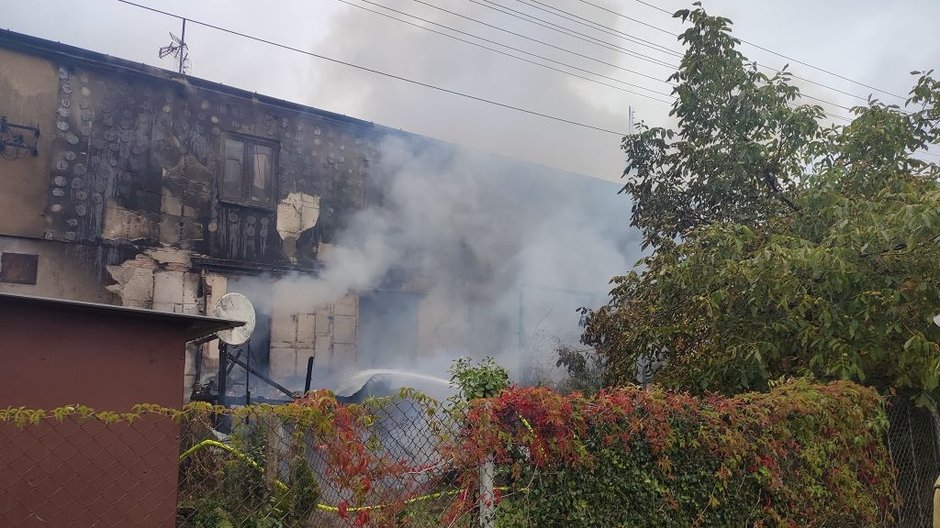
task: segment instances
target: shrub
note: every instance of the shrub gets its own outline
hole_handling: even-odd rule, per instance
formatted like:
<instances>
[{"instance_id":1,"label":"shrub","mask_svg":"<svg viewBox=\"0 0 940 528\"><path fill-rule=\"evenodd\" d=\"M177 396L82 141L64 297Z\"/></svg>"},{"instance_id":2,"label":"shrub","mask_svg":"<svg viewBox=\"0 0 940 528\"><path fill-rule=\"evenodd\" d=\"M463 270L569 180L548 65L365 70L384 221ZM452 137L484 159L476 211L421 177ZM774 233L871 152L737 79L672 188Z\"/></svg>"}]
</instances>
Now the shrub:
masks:
<instances>
[{"instance_id":1,"label":"shrub","mask_svg":"<svg viewBox=\"0 0 940 528\"><path fill-rule=\"evenodd\" d=\"M467 468L494 452L497 464L508 469L502 473L511 498L501 503L499 526L657 527L818 526L865 527L886 525L895 497L890 459L881 439L887 425L880 397L872 390L847 382L816 385L801 380L784 384L766 393L751 393L730 398L707 396L702 398L656 389L623 388L601 391L594 399L575 394L566 397L541 388L513 388L492 399L474 401L471 407L463 440L453 451L460 465ZM465 486L473 486L474 472L467 472Z\"/></svg>"}]
</instances>

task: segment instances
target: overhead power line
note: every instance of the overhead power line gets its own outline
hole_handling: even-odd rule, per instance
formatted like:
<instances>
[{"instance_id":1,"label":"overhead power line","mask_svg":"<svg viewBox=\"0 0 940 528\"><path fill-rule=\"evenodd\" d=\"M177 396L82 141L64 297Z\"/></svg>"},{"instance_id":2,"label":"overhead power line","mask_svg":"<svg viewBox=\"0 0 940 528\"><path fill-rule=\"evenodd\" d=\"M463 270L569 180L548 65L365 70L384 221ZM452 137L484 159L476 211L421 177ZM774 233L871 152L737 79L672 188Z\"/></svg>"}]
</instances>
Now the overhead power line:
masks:
<instances>
[{"instance_id":1,"label":"overhead power line","mask_svg":"<svg viewBox=\"0 0 940 528\"><path fill-rule=\"evenodd\" d=\"M530 23L604 48L660 66L674 70L678 66L665 61L595 37L559 24L554 23L525 12L508 7L491 0L468 0L473 3Z\"/></svg>"},{"instance_id":2,"label":"overhead power line","mask_svg":"<svg viewBox=\"0 0 940 528\"><path fill-rule=\"evenodd\" d=\"M626 92L642 96L666 104L672 104L676 98L671 94L657 92L651 89L632 84L622 80L565 63L510 46L467 32L373 2L369 0L359 0L359 1L372 5L444 28L532 56L616 81L639 87L657 94L669 97L672 101L665 101L643 94L634 92L568 72L522 58L469 41L407 21L353 3L348 0L336 0L345 4L361 9L450 38L520 60L544 67L607 86L611 86ZM828 112L824 112L827 117L844 121L851 122L852 118ZM807 98L834 105L846 110L851 109L827 101L803 94ZM796 104L787 104L793 108L797 106Z\"/></svg>"},{"instance_id":3,"label":"overhead power line","mask_svg":"<svg viewBox=\"0 0 940 528\"><path fill-rule=\"evenodd\" d=\"M336 0L342 3L406 24L440 35L528 63L616 89L666 104L671 104L675 98L670 93L660 92L613 77L533 53L467 32L415 15L367 0L359 1L371 5L465 35L521 53L590 74L646 90L652 93L671 98L667 101L636 92L598 80L589 78L547 65L533 61L471 41L442 32L359 5L347 0ZM852 109L819 98L804 94L804 97L838 107L845 110ZM826 112L827 117L851 122L852 118Z\"/></svg>"},{"instance_id":4,"label":"overhead power line","mask_svg":"<svg viewBox=\"0 0 940 528\"><path fill-rule=\"evenodd\" d=\"M587 0L579 0L584 3L603 11L631 21L637 22L645 26L653 28L668 35L678 37L680 34L636 19L594 3ZM848 96L858 100L867 102L868 98L812 79L791 74L793 78L833 92ZM755 62L758 67L770 73L776 73L779 69L771 67ZM575 16L574 14L559 8L552 7L552 9ZM813 98L820 101L837 106L837 104L820 98ZM662 12L670 14L669 11L653 6ZM543 5L549 5L537 0L531 0Z\"/></svg>"},{"instance_id":5,"label":"overhead power line","mask_svg":"<svg viewBox=\"0 0 940 528\"><path fill-rule=\"evenodd\" d=\"M865 83L838 73L789 56L753 42L740 38L740 42L787 60L827 74L859 86L863 87L906 101L906 97ZM589 0L578 0L584 3L590 5L596 8L623 18L635 21L649 27L675 35L667 30L642 22L611 9L605 7ZM659 6L643 0L634 0L636 2L654 9L672 17L673 13ZM845 92L840 92L864 100L868 99L857 95ZM841 90L826 86L829 88L837 91ZM809 82L813 82L806 79L799 79Z\"/></svg>"},{"instance_id":6,"label":"overhead power line","mask_svg":"<svg viewBox=\"0 0 940 528\"><path fill-rule=\"evenodd\" d=\"M638 37L573 13L550 5L538 0L531 0L534 5L530 4L524 0L516 0L517 2L540 10L568 20L577 22L579 24L627 40L657 51L678 57L682 57L682 53L666 46L661 45L649 40Z\"/></svg>"},{"instance_id":7,"label":"overhead power line","mask_svg":"<svg viewBox=\"0 0 940 528\"><path fill-rule=\"evenodd\" d=\"M604 25L585 17L582 17L569 11L552 6L538 0L531 0L535 5L530 4L525 0L516 0L517 2L555 15L577 23L611 35L630 40L638 38L612 27ZM836 107L844 110L851 111L851 108L822 98L802 93L803 97ZM648 43L647 47L656 46L661 48L662 52L670 54L674 56L682 57L682 53L651 42L643 39L638 39ZM866 101L863 97L826 86L828 88ZM758 65L767 71L776 71L771 68L764 66ZM676 34L663 30L672 35ZM813 82L808 80L800 78L801 80ZM490 0L483 0L492 3Z\"/></svg>"},{"instance_id":8,"label":"overhead power line","mask_svg":"<svg viewBox=\"0 0 940 528\"><path fill-rule=\"evenodd\" d=\"M345 66L419 86L503 108L551 120L622 137L625 133L598 126L580 122L562 117L523 108L463 92L435 85L376 69L367 67L305 50L213 24L201 21L127 0L115 0L121 3L181 20L185 19L190 23L251 40Z\"/></svg>"},{"instance_id":9,"label":"overhead power line","mask_svg":"<svg viewBox=\"0 0 940 528\"><path fill-rule=\"evenodd\" d=\"M633 69L628 68L581 53L517 32L453 11L444 8L423 0L412 0L415 2L466 20L468 20L483 26L533 42L561 51L601 64L659 82L666 82L662 79Z\"/></svg>"},{"instance_id":10,"label":"overhead power line","mask_svg":"<svg viewBox=\"0 0 940 528\"><path fill-rule=\"evenodd\" d=\"M424 26L347 0L336 0L349 6L369 12L461 42L528 63L625 92L643 97L666 104L672 104L671 100L665 100L581 75L525 58L469 40ZM672 94L665 92L659 91L598 72L593 71L514 47L468 32L415 15L367 0L359 0L360 2L374 6L460 34L542 60L578 71L620 83L672 99Z\"/></svg>"},{"instance_id":11,"label":"overhead power line","mask_svg":"<svg viewBox=\"0 0 940 528\"><path fill-rule=\"evenodd\" d=\"M439 86L342 60L308 51L253 35L155 8L128 0L115 0L118 2L141 9L181 20L204 27L250 40L337 64L434 90L503 108L555 121L622 137L625 133L599 126L581 122L508 104L467 93ZM828 116L851 121L851 119L842 116L826 113ZM940 158L937 154L922 151L921 154L932 157Z\"/></svg>"},{"instance_id":12,"label":"overhead power line","mask_svg":"<svg viewBox=\"0 0 940 528\"><path fill-rule=\"evenodd\" d=\"M605 41L593 42L590 36L550 22L548 22L523 12L505 7L491 0L484 0L485 4L477 0L468 0L471 2L496 11L525 21L530 23L566 34L570 35L570 32L585 38L580 39L593 44L601 45L603 47L610 49ZM848 111L852 111L850 107L819 97L810 95L803 93L802 95L808 99L814 100L819 102L825 104ZM431 6L437 9L468 19L476 21L487 26L497 28L497 27L477 20L470 17L441 8L435 6ZM793 74L793 78L803 80L807 82L838 91L839 90L808 79L804 79ZM558 11L574 17L581 18L590 22L595 23L589 19L584 18L559 8L552 8ZM763 65L758 64L759 67L769 72L776 73L777 70ZM656 62L658 65L667 66L675 70L676 66L663 62L663 63ZM630 52L625 54L632 56L637 53L622 47L621 49ZM862 100L868 99L846 92L847 94ZM536 7L526 3L522 0L517 0L518 2L531 7ZM413 0L426 5L430 5L420 0ZM663 81L670 85L674 86L675 84L667 81ZM582 54L576 53L576 55L585 56ZM539 2L537 2L543 5L549 5ZM509 32L515 35L519 33ZM550 43L545 45L553 46ZM669 34L676 35L674 32ZM668 33L668 30L662 29ZM525 35L524 38L530 38ZM615 34L613 36L620 36ZM536 40L538 42L545 42Z\"/></svg>"}]
</instances>

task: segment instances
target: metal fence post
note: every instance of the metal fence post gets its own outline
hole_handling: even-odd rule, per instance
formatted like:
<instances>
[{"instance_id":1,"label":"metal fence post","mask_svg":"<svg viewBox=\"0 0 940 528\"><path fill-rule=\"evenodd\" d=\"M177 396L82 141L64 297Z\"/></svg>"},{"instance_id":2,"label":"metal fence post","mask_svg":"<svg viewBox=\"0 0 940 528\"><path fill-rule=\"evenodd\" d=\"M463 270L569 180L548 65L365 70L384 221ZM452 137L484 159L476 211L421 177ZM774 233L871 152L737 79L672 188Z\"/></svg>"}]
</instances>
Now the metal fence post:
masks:
<instances>
[{"instance_id":1,"label":"metal fence post","mask_svg":"<svg viewBox=\"0 0 940 528\"><path fill-rule=\"evenodd\" d=\"M479 494L480 528L493 528L495 525L495 491L494 487L495 467L492 455L489 455L479 468Z\"/></svg>"}]
</instances>

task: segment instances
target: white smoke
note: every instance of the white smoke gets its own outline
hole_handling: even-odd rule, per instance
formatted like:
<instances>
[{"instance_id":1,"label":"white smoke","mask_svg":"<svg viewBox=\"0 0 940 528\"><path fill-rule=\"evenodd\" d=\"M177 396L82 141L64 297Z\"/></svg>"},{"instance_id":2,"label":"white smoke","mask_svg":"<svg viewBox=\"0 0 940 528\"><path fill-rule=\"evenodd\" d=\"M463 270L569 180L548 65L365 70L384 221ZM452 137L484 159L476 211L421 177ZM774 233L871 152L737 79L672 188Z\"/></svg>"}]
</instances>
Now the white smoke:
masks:
<instances>
[{"instance_id":1,"label":"white smoke","mask_svg":"<svg viewBox=\"0 0 940 528\"><path fill-rule=\"evenodd\" d=\"M525 364L549 364L556 345L578 342L578 307L603 303L611 276L625 272L639 255L638 237L628 226L629 200L618 193L616 184L442 144L430 144L412 137L397 135L382 141L372 177L381 189L381 200L356 214L323 255L320 276L289 276L274 283L274 297L280 308L307 313L350 292L367 295L376 290L391 294L392 304L368 316L361 312L358 368L405 368L443 377L455 357L492 355L518 373L523 348L530 357ZM395 291L417 292L398 304ZM401 325L412 329L397 334Z\"/></svg>"}]
</instances>

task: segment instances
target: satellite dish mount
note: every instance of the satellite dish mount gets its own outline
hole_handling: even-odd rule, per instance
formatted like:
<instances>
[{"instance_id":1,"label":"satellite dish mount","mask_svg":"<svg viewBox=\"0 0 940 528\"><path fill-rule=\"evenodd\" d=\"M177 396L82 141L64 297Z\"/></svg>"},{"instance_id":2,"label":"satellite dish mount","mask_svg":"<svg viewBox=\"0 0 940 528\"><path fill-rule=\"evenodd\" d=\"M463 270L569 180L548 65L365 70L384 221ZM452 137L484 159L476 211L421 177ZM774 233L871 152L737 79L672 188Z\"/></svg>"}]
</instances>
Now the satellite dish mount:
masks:
<instances>
[{"instance_id":1,"label":"satellite dish mount","mask_svg":"<svg viewBox=\"0 0 940 528\"><path fill-rule=\"evenodd\" d=\"M230 358L228 348L230 346L239 346L248 342L254 330L256 322L256 314L253 306L247 297L238 293L228 293L220 298L213 311L214 317L245 322L243 326L219 331L215 334L219 339L219 368L217 376L218 403L224 405L227 388L228 363ZM247 360L242 366L246 369L245 392L245 398L246 404L250 403L249 376L251 371L250 364L250 343L247 348Z\"/></svg>"},{"instance_id":2,"label":"satellite dish mount","mask_svg":"<svg viewBox=\"0 0 940 528\"><path fill-rule=\"evenodd\" d=\"M219 331L215 334L219 339L219 364L217 378L218 403L222 405L226 404L227 386L227 377L230 370L235 364L244 369L246 374L245 385L245 405L251 404L251 396L249 382L252 375L291 398L296 397L295 393L254 368L251 364L251 348L249 340L255 328L256 320L255 310L248 298L241 294L235 293L228 293L219 299L212 314L219 318L246 322L243 326ZM241 360L240 353L232 356L228 347L238 347L245 344L246 358Z\"/></svg>"}]
</instances>

